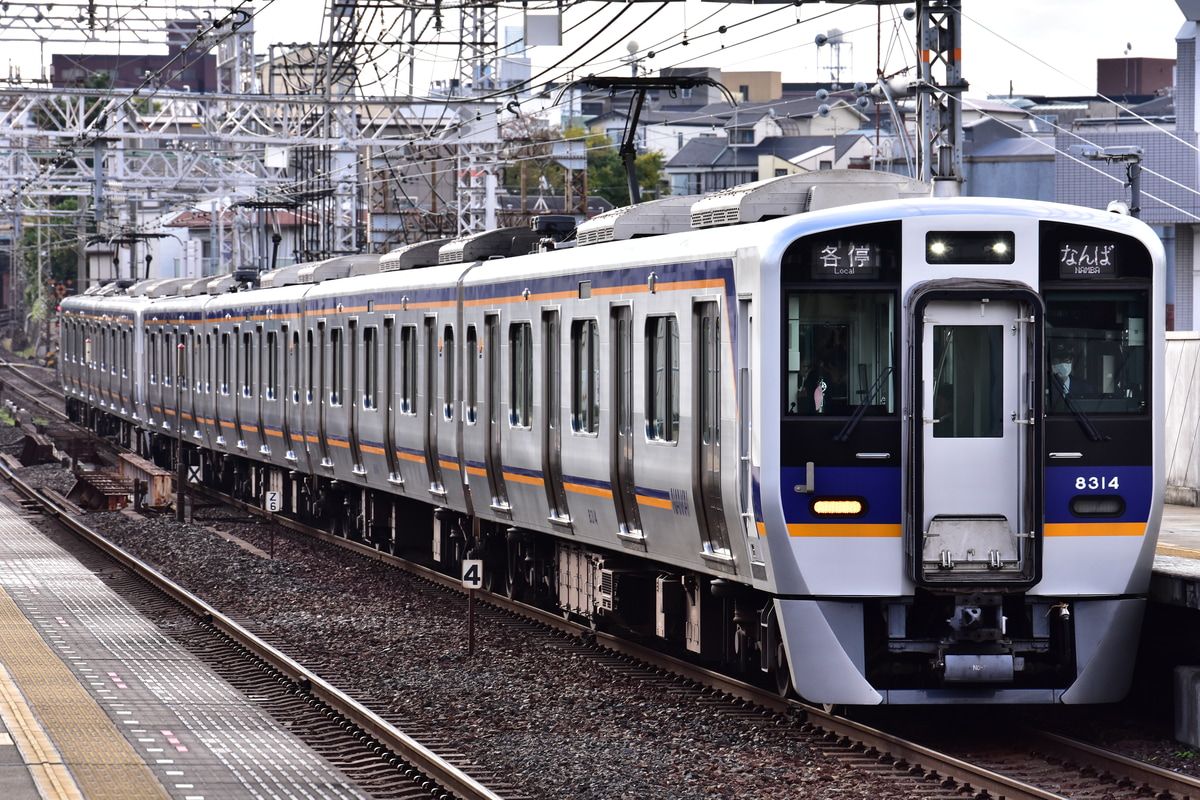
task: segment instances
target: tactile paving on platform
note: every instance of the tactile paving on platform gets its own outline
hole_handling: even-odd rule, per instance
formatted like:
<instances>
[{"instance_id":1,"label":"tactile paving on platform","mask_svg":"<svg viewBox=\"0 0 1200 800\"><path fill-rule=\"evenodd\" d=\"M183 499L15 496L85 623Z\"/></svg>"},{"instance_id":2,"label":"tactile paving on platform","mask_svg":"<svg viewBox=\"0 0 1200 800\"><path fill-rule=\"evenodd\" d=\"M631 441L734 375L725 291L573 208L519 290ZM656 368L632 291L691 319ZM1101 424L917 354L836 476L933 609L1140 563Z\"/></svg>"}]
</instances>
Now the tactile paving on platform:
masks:
<instances>
[{"instance_id":1,"label":"tactile paving on platform","mask_svg":"<svg viewBox=\"0 0 1200 800\"><path fill-rule=\"evenodd\" d=\"M217 798L363 798L343 775L288 733L179 645L160 632L77 561L31 526L17 511L0 502L0 644L0 662L10 679L0 672L0 706L4 706L3 718L42 792L51 797L212 799Z\"/></svg>"}]
</instances>

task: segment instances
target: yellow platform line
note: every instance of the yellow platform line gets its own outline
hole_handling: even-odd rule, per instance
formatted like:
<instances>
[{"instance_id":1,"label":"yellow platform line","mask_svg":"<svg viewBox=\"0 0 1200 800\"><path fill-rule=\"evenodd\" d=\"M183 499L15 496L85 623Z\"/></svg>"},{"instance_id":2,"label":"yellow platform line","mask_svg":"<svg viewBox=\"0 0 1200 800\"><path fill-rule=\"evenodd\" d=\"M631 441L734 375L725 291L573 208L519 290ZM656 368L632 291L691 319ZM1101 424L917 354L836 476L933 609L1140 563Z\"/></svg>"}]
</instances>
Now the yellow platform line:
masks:
<instances>
[{"instance_id":1,"label":"yellow platform line","mask_svg":"<svg viewBox=\"0 0 1200 800\"><path fill-rule=\"evenodd\" d=\"M0 712L46 800L125 800L134 798L169 800L169 795L98 704L21 613L7 593L0 591L0 700Z\"/></svg>"},{"instance_id":2,"label":"yellow platform line","mask_svg":"<svg viewBox=\"0 0 1200 800\"><path fill-rule=\"evenodd\" d=\"M82 800L83 795L43 729L6 669L0 664L0 717L11 734L5 734L12 738L8 743L17 746L41 795L49 800Z\"/></svg>"},{"instance_id":3,"label":"yellow platform line","mask_svg":"<svg viewBox=\"0 0 1200 800\"><path fill-rule=\"evenodd\" d=\"M1181 557L1193 559L1200 559L1200 550L1165 544L1156 544L1156 552L1161 555Z\"/></svg>"}]
</instances>

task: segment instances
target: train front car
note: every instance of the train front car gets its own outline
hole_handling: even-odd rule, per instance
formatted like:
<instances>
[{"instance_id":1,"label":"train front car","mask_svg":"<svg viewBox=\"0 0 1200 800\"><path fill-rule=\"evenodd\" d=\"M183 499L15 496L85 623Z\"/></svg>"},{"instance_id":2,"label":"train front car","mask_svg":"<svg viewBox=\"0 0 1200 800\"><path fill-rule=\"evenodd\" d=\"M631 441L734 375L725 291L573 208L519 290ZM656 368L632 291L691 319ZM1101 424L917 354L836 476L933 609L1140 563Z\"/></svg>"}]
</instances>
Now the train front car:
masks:
<instances>
[{"instance_id":1,"label":"train front car","mask_svg":"<svg viewBox=\"0 0 1200 800\"><path fill-rule=\"evenodd\" d=\"M763 256L762 285L779 279L778 321L762 325L764 377L762 418L759 522L769 541L779 594L773 609L796 690L811 701L842 704L915 703L1091 703L1116 701L1126 694L1133 666L1163 499L1163 253L1150 228L1128 217L1049 204L940 199L864 205L829 213L827 227L813 214Z\"/></svg>"}]
</instances>

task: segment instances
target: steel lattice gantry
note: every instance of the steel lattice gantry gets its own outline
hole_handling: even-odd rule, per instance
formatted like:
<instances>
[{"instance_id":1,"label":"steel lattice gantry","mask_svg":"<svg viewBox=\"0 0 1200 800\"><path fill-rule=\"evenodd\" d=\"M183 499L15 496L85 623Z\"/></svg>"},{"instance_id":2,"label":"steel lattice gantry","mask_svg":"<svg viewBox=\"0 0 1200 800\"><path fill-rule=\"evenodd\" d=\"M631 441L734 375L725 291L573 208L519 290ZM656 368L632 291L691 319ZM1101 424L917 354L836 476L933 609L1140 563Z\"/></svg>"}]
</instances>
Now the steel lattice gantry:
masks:
<instances>
[{"instance_id":1,"label":"steel lattice gantry","mask_svg":"<svg viewBox=\"0 0 1200 800\"><path fill-rule=\"evenodd\" d=\"M916 88L920 142L918 161L921 180L935 183L935 192L959 195L962 181L962 157L961 140L962 118L961 95L967 88L961 70L961 0L917 0L921 79Z\"/></svg>"}]
</instances>

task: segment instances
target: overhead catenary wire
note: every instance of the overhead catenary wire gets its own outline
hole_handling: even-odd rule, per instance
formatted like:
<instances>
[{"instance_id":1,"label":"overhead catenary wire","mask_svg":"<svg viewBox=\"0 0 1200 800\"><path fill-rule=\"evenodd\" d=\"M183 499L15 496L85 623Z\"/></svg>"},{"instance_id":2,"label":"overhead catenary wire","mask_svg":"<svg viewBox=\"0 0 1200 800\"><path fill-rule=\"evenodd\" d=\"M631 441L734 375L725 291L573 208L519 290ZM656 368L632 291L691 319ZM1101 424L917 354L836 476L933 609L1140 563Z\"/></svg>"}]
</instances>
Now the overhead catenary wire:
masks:
<instances>
[{"instance_id":1,"label":"overhead catenary wire","mask_svg":"<svg viewBox=\"0 0 1200 800\"><path fill-rule=\"evenodd\" d=\"M462 103L464 99L469 102L477 101L480 98L450 98L445 100L445 110L449 110L453 105ZM712 36L717 31L714 28L714 32L704 33L694 33L689 36L689 42L693 44L698 41L701 40L707 36ZM757 37L752 37L741 42L738 42L731 45L727 44L723 47L726 49L753 41L759 41L762 37L755 36ZM512 93L509 89L504 92L498 92L491 96L497 99L502 99L502 98ZM741 24L747 24L745 23L738 23L731 26L724 26L726 30L715 35L722 35L730 30L735 28ZM759 16L759 18L767 16L773 13L778 13L781 9L778 8ZM426 128L426 133L432 128L436 128L440 130L446 130L436 125L435 125ZM557 63L560 65L566 61L566 59L570 57L570 55L566 56ZM673 45L667 45L668 49L677 47L681 46L677 43ZM610 26L615 20L620 18L620 14L618 14L617 17L609 21ZM1161 201L1151 195L1148 195L1149 199L1152 199L1161 202ZM400 143L397 147L403 147L408 146L406 143ZM1088 164L1089 168L1096 169L1100 172L1103 172L1092 165ZM361 74L359 75L360 88L362 88ZM1149 173L1154 175L1159 174L1152 171L1148 171ZM824 15L819 16L825 16L836 12L832 11ZM567 8L572 8L577 6L580 4L575 4L575 6L570 6ZM576 53L583 48L581 47L576 49ZM710 54L717 51L713 50L708 52ZM634 31L638 31L638 27L634 27ZM461 127L461 122L460 124L452 127ZM806 20L806 22L811 22L812 20L811 18L810 20ZM663 6L659 6L659 10L661 10ZM701 23L697 23L697 25L701 24L705 21L701 21ZM542 75L544 76L547 72L543 72ZM704 58L703 54L699 57ZM714 15L710 15L710 17L715 16L715 12ZM615 61L607 63L616 63ZM843 10L839 8L837 11ZM819 18L818 17L814 17L813 19ZM577 25L582 23L576 23ZM665 52L664 50L659 52ZM1187 186L1182 188L1188 188ZM692 59L686 59L689 60L694 60ZM693 27L693 32L695 29ZM1081 136L1081 140L1083 140ZM443 118L444 120L444 113Z\"/></svg>"}]
</instances>

